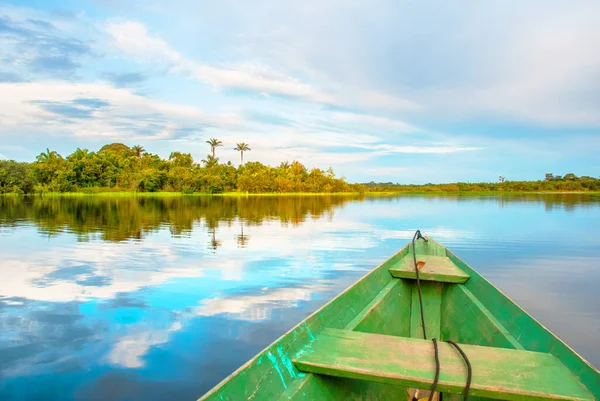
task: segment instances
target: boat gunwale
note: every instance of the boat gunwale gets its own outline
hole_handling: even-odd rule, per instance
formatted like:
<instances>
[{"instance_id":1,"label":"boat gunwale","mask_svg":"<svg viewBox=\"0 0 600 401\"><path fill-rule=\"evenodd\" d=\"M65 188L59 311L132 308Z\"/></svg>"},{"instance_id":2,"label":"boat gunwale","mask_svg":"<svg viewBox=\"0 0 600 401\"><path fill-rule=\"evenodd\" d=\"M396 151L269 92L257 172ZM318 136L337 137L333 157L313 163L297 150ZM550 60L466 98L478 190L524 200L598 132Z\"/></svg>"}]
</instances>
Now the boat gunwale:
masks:
<instances>
[{"instance_id":1,"label":"boat gunwale","mask_svg":"<svg viewBox=\"0 0 600 401\"><path fill-rule=\"evenodd\" d=\"M464 264L468 268L471 270L471 278L475 274L478 278L483 280L487 284L494 288L498 293L504 297L519 309L524 314L530 318L544 330L565 346L575 355L578 357L590 367L600 374L600 370L593 365L582 356L551 330L550 330L513 300L507 295L478 272L448 249L449 248L444 247L449 255L455 258ZM428 239L441 246L437 241ZM466 286L469 280L462 285ZM542 351L532 351L535 352L544 352ZM478 299L480 298L474 294ZM484 306L485 303L481 302ZM553 355L550 351L549 353Z\"/></svg>"},{"instance_id":2,"label":"boat gunwale","mask_svg":"<svg viewBox=\"0 0 600 401\"><path fill-rule=\"evenodd\" d=\"M342 291L304 319L266 346L253 357L221 381L210 390L199 398L197 401L202 401L215 393L227 383L232 378L255 362L269 349L274 346L283 339L298 329L310 319L322 312L326 308L335 302L339 298L351 290L365 280L372 274L382 267L387 263L404 252L408 251L409 245L407 244L398 251L381 263L367 272L351 285ZM391 275L390 273L390 278L394 279Z\"/></svg>"},{"instance_id":3,"label":"boat gunwale","mask_svg":"<svg viewBox=\"0 0 600 401\"><path fill-rule=\"evenodd\" d=\"M352 290L371 275L393 259L399 256L405 257L411 254L412 250L409 243L374 268L368 271L356 281L301 321L281 335L221 381L198 399L198 401L204 400L216 393L233 378L259 360L259 358L271 348L305 324L332 304L339 298ZM443 249L445 253L452 261L458 267L462 269L467 268L467 273L472 276L464 283L455 285L463 285L468 288L468 285L474 276L478 280L483 280L484 283L497 291L497 295L503 297L536 324L544 331L551 336L554 341L557 341L594 372L600 376L600 371L558 336L542 324L502 291L488 280L476 270L453 253L450 249L436 241L426 236L428 241ZM582 382L580 376L576 375L571 367L565 365L570 372L590 391L593 393L594 389ZM563 358L560 358L552 352L531 350L524 348L525 350L535 352L545 352L552 355L564 364ZM391 279L400 279L394 277L390 274ZM465 266L460 266L457 262ZM480 298L474 294L478 299Z\"/></svg>"}]
</instances>

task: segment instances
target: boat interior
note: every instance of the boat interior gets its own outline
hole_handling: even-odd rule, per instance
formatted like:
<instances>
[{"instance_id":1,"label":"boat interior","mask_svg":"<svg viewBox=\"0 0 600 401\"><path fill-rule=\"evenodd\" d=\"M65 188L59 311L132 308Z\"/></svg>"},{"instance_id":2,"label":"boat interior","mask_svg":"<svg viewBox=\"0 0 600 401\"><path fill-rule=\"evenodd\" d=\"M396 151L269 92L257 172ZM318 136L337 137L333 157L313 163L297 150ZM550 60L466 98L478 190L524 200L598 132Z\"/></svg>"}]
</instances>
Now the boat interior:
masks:
<instances>
[{"instance_id":1,"label":"boat interior","mask_svg":"<svg viewBox=\"0 0 600 401\"><path fill-rule=\"evenodd\" d=\"M205 395L202 399L229 400L445 400L595 400L600 390L600 376L596 369L470 267L441 245L430 239L420 238L407 246L280 338Z\"/></svg>"}]
</instances>

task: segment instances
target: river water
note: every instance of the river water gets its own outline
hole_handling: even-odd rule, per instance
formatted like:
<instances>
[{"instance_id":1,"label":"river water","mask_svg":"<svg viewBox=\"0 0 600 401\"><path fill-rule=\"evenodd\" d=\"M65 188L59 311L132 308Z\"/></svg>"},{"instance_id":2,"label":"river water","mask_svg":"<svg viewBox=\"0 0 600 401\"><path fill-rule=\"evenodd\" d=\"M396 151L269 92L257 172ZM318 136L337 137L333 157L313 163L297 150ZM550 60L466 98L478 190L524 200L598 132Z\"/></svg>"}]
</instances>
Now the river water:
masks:
<instances>
[{"instance_id":1,"label":"river water","mask_svg":"<svg viewBox=\"0 0 600 401\"><path fill-rule=\"evenodd\" d=\"M458 196L406 196L364 199L348 197L268 197L30 198L0 197L0 400L194 400L290 328L409 242L417 228L453 251L596 366L600 366L600 304L598 296L600 280L600 196L575 194L571 195Z\"/></svg>"}]
</instances>

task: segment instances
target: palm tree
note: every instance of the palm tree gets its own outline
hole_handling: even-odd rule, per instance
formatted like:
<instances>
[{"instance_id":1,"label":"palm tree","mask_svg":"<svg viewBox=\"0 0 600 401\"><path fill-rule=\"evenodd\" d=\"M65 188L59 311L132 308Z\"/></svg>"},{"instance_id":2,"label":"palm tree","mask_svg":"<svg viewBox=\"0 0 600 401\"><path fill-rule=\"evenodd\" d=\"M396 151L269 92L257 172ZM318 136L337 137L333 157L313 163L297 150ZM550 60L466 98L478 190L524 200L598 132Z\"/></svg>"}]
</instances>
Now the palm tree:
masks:
<instances>
[{"instance_id":1,"label":"palm tree","mask_svg":"<svg viewBox=\"0 0 600 401\"><path fill-rule=\"evenodd\" d=\"M243 155L244 151L250 151L251 149L247 143L243 143L243 142L241 143L237 143L237 146L233 149L241 152L241 164L243 164Z\"/></svg>"},{"instance_id":2,"label":"palm tree","mask_svg":"<svg viewBox=\"0 0 600 401\"><path fill-rule=\"evenodd\" d=\"M62 157L55 151L50 151L48 147L46 151L39 154L36 158L37 161L42 163L46 162L50 162L60 158Z\"/></svg>"},{"instance_id":3,"label":"palm tree","mask_svg":"<svg viewBox=\"0 0 600 401\"><path fill-rule=\"evenodd\" d=\"M215 138L212 138L206 141L211 147L211 150L213 158L215 157L215 151L216 147L223 146L223 143L219 140Z\"/></svg>"},{"instance_id":4,"label":"palm tree","mask_svg":"<svg viewBox=\"0 0 600 401\"><path fill-rule=\"evenodd\" d=\"M72 161L81 160L87 158L89 155L89 151L90 150L86 149L77 148L72 154L67 157L67 160Z\"/></svg>"},{"instance_id":5,"label":"palm tree","mask_svg":"<svg viewBox=\"0 0 600 401\"><path fill-rule=\"evenodd\" d=\"M138 158L142 156L142 155L145 151L145 149L140 145L136 145L131 148L131 149Z\"/></svg>"},{"instance_id":6,"label":"palm tree","mask_svg":"<svg viewBox=\"0 0 600 401\"><path fill-rule=\"evenodd\" d=\"M204 165L206 167L211 167L217 164L219 159L215 157L212 155L208 154L206 159L202 159L201 161Z\"/></svg>"}]
</instances>

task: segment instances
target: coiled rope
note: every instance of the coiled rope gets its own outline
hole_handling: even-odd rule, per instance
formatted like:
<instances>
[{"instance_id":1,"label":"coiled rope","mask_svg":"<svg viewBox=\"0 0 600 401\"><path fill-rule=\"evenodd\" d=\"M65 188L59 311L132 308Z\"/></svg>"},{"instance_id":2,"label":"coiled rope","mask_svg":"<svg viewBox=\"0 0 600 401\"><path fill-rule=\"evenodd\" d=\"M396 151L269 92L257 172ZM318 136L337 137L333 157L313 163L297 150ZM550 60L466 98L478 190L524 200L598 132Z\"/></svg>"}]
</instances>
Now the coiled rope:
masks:
<instances>
[{"instance_id":1,"label":"coiled rope","mask_svg":"<svg viewBox=\"0 0 600 401\"><path fill-rule=\"evenodd\" d=\"M422 238L425 242L429 241L421 234L420 230L416 230L412 240L412 244L413 258L415 270L421 317L421 323L423 332L423 336L425 340L427 339L424 315L420 283L419 270L416 257L415 241ZM472 368L469 360L467 356L457 343L451 340L444 341L454 346L462 356L467 366L467 380L464 392L464 401L468 401L468 394L470 389L472 374ZM434 353L436 368L434 378L429 396L428 401L432 401L436 389L439 376L440 364L439 360L437 339L433 337L432 341L434 346ZM416 392L413 401L418 401L416 396L419 392Z\"/></svg>"}]
</instances>

